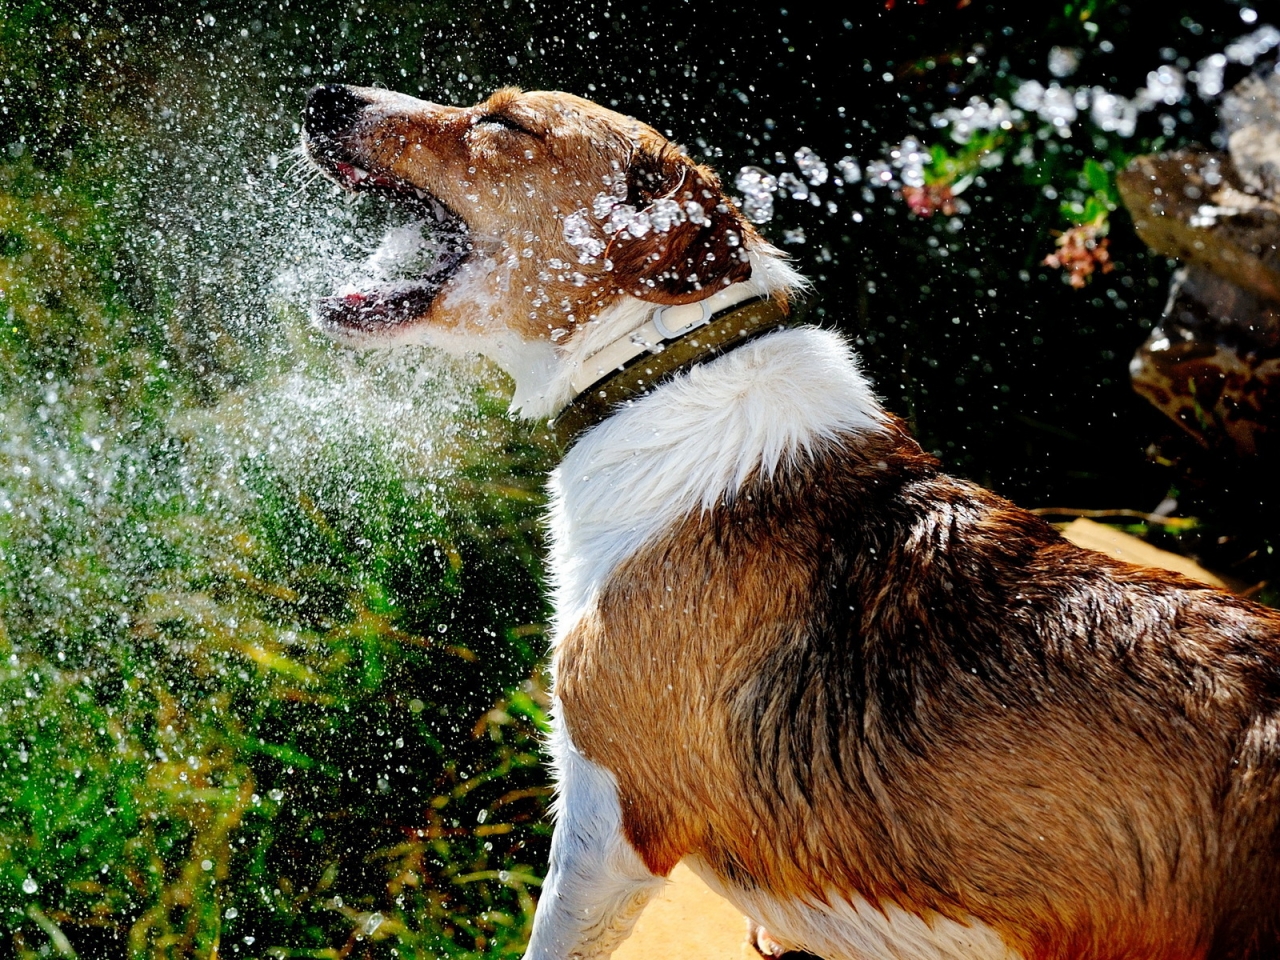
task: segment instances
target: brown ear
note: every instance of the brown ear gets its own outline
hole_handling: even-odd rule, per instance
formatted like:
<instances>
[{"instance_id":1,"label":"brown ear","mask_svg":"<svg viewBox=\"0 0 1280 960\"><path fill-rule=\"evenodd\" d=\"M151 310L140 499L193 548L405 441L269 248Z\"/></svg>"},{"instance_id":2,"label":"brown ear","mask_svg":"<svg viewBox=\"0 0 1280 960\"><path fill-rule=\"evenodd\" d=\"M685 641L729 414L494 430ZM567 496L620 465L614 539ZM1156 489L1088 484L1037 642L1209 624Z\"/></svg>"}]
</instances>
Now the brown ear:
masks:
<instances>
[{"instance_id":1,"label":"brown ear","mask_svg":"<svg viewBox=\"0 0 1280 960\"><path fill-rule=\"evenodd\" d=\"M622 289L641 299L666 305L694 302L727 285L748 278L752 272L745 247L751 228L724 194L713 171L694 164L669 145L657 153L641 152L628 169L626 205L638 212L634 226L617 226L604 255L612 261L614 275Z\"/></svg>"}]
</instances>

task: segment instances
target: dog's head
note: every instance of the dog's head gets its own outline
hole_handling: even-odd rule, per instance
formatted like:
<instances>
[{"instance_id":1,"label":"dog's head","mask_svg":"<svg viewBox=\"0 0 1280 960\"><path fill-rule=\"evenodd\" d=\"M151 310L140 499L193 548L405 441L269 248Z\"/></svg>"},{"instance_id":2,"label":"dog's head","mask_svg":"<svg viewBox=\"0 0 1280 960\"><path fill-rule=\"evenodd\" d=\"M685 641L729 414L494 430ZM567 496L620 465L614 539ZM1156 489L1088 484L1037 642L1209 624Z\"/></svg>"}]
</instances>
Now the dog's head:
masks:
<instances>
[{"instance_id":1,"label":"dog's head","mask_svg":"<svg viewBox=\"0 0 1280 960\"><path fill-rule=\"evenodd\" d=\"M303 123L305 148L315 163L346 190L378 193L428 221L440 250L426 275L411 281L326 299L319 307L320 322L334 337L359 345L434 339L432 333L473 335L494 324L526 341L567 342L577 329L628 296L662 306L694 302L752 274L748 249L761 240L721 189L717 178L652 128L586 100L567 94L503 89L473 107L444 106L381 90L332 85L311 90Z\"/></svg>"}]
</instances>

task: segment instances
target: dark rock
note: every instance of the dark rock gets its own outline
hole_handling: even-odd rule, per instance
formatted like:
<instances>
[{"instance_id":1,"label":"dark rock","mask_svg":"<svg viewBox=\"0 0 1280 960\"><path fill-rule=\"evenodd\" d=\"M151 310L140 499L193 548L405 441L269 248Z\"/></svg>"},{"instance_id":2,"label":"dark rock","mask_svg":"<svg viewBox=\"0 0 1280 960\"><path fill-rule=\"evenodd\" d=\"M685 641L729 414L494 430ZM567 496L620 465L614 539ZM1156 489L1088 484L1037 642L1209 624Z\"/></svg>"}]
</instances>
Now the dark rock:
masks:
<instances>
[{"instance_id":1,"label":"dark rock","mask_svg":"<svg viewBox=\"0 0 1280 960\"><path fill-rule=\"evenodd\" d=\"M1132 359L1130 369L1134 389L1207 449L1223 449L1242 458L1274 453L1280 434L1280 303L1261 298L1202 267L1193 266L1178 272L1163 319Z\"/></svg>"},{"instance_id":2,"label":"dark rock","mask_svg":"<svg viewBox=\"0 0 1280 960\"><path fill-rule=\"evenodd\" d=\"M1247 192L1231 159L1223 154L1184 152L1136 157L1117 178L1117 187L1139 235L1155 252L1203 267L1262 298L1280 302L1280 203Z\"/></svg>"},{"instance_id":3,"label":"dark rock","mask_svg":"<svg viewBox=\"0 0 1280 960\"><path fill-rule=\"evenodd\" d=\"M1155 251L1188 264L1175 276L1163 318L1130 362L1133 388L1175 423L1203 449L1240 458L1280 459L1280 201L1280 75L1270 66L1240 82L1224 99L1220 113L1230 154L1191 151L1138 157L1116 178L1121 199L1131 214L1138 234Z\"/></svg>"}]
</instances>

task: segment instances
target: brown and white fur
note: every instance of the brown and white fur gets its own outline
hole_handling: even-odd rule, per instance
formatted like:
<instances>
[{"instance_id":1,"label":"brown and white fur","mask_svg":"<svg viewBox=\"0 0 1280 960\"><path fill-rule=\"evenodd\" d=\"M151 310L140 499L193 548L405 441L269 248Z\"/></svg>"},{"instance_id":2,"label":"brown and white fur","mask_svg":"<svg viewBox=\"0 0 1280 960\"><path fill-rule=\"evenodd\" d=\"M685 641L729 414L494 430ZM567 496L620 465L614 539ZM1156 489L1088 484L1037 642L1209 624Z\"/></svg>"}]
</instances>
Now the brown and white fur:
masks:
<instances>
[{"instance_id":1,"label":"brown and white fur","mask_svg":"<svg viewBox=\"0 0 1280 960\"><path fill-rule=\"evenodd\" d=\"M1280 955L1280 618L1273 611L1166 573L1122 564L1074 547L1038 518L971 484L948 477L877 401L843 338L810 326L771 333L675 377L580 436L551 478L551 563L555 600L553 756L558 789L552 854L528 958L607 957L674 866L683 860L769 932L774 943L836 960L1004 960L1265 958ZM323 302L319 321L337 338L362 346L419 341L488 354L514 376L518 411L545 420L571 400L573 373L602 346L634 330L661 308L718 294L790 298L803 282L722 195L717 179L645 125L568 94L501 91L476 107L448 108L379 90L327 87L312 92L304 127L311 156L341 184L432 207L450 242L421 289L361 292ZM651 215L647 227L627 228L637 212Z\"/></svg>"}]
</instances>

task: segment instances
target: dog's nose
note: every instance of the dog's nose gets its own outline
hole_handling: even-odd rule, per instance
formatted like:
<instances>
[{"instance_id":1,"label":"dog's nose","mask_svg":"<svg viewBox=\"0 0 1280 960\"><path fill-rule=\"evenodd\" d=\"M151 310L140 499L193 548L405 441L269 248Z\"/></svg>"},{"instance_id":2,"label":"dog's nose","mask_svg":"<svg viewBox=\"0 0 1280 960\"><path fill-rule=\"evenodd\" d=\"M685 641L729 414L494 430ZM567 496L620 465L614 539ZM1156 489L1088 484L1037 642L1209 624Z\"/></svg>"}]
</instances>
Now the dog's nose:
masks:
<instances>
[{"instance_id":1,"label":"dog's nose","mask_svg":"<svg viewBox=\"0 0 1280 960\"><path fill-rule=\"evenodd\" d=\"M309 136L333 136L343 133L353 126L360 112L370 102L342 84L330 84L315 87L309 92L303 118L304 129Z\"/></svg>"}]
</instances>

